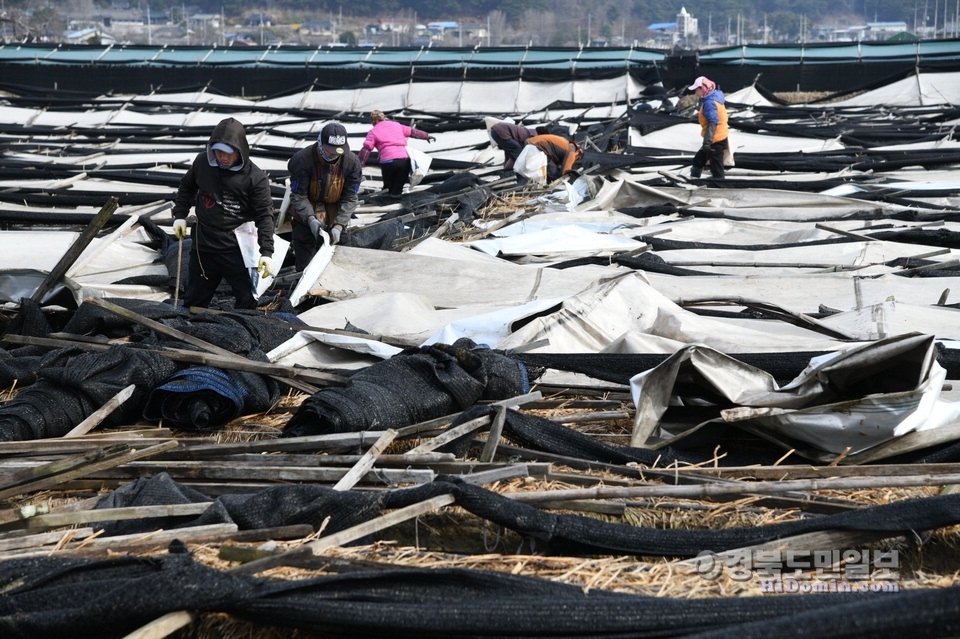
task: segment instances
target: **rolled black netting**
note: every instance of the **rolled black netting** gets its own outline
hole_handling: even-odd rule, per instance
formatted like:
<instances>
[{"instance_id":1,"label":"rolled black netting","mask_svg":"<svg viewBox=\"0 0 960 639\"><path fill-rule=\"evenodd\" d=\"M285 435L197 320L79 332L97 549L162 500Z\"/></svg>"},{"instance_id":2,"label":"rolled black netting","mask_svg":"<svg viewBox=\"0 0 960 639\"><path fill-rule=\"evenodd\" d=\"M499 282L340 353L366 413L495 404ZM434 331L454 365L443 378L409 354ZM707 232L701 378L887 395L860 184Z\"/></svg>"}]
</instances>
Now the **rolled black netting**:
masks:
<instances>
[{"instance_id":1,"label":"rolled black netting","mask_svg":"<svg viewBox=\"0 0 960 639\"><path fill-rule=\"evenodd\" d=\"M717 274L705 271L702 271L669 265L661 256L651 253L642 253L636 257L620 256L614 256L613 260L614 262L631 269L663 274L679 276L717 276Z\"/></svg>"},{"instance_id":2,"label":"rolled black netting","mask_svg":"<svg viewBox=\"0 0 960 639\"><path fill-rule=\"evenodd\" d=\"M503 435L511 441L525 448L583 460L614 464L638 463L648 465L668 465L676 461L695 463L702 462L704 458L688 454L683 454L668 448L653 450L636 447L612 446L588 435L547 419L513 410L505 412ZM498 409L489 405L473 407L465 411L454 421L453 426L472 420L485 414L494 415ZM461 457L470 446L473 437L471 433L438 449L443 452L451 452Z\"/></svg>"},{"instance_id":3,"label":"rolled black netting","mask_svg":"<svg viewBox=\"0 0 960 639\"><path fill-rule=\"evenodd\" d=\"M163 324L219 347L258 361L268 361L264 352L271 350L294 336L303 322L290 313L265 314L258 311L235 310L217 313L207 312L192 315L183 309L166 303L124 298L112 298L107 301L149 319ZM159 335L152 330L114 312L91 304L82 304L63 329L67 333L82 335L104 335L111 338L126 338L130 341L154 344L177 342L177 348L196 348L164 335Z\"/></svg>"},{"instance_id":4,"label":"rolled black netting","mask_svg":"<svg viewBox=\"0 0 960 639\"><path fill-rule=\"evenodd\" d=\"M358 571L298 580L274 580L225 572L199 564L189 554L179 553L152 558L72 559L49 557L10 560L0 563L0 632L6 639L119 638L167 613L182 610L225 613L260 624L312 631L339 638L475 638L540 637L544 639L625 639L733 637L817 637L911 636L950 637L960 632L960 588L908 590L895 595L828 593L803 596L715 598L669 598L584 588L534 577L475 570L410 568Z\"/></svg>"},{"instance_id":5,"label":"rolled black netting","mask_svg":"<svg viewBox=\"0 0 960 639\"><path fill-rule=\"evenodd\" d=\"M265 314L259 311L249 310L236 310L215 315L206 313L192 316L195 323L199 320L213 322L219 324L218 333L224 325L239 326L249 335L261 351L268 352L295 336L300 327L306 327L305 323L290 308L287 312L273 312ZM223 348L230 349L233 344L229 344ZM263 361L269 361L264 354ZM252 347L247 355L253 351Z\"/></svg>"},{"instance_id":6,"label":"rolled black netting","mask_svg":"<svg viewBox=\"0 0 960 639\"><path fill-rule=\"evenodd\" d=\"M960 495L945 495L907 500L831 515L765 525L712 530L662 529L603 521L593 517L548 512L454 477L441 477L429 484L387 491L337 491L327 487L304 485L277 486L254 494L223 496L214 501L216 505L192 521L180 521L179 525L235 523L242 528L266 528L307 522L316 527L329 516L328 533L357 525L391 510L412 505L441 494L453 494L458 505L476 516L538 541L538 552L581 556L599 553L644 556L693 557L704 551L718 552L755 545L806 533L835 530L880 532L895 535L935 529L960 523ZM162 481L143 480L109 502L115 506L134 506L197 501L168 478ZM111 529L129 532L147 532L156 528L135 521L113 525ZM170 491L169 502L164 501L163 491Z\"/></svg>"},{"instance_id":7,"label":"rolled black netting","mask_svg":"<svg viewBox=\"0 0 960 639\"><path fill-rule=\"evenodd\" d=\"M380 516L392 501L398 501L392 491L335 491L331 488L306 484L292 484L267 488L252 494L229 494L218 497L202 515L189 517L162 517L98 523L92 526L104 529L105 536L144 533L161 528L170 529L179 527L227 523L237 525L240 530L259 529L298 524L311 524L316 530L328 519L324 530L331 533L349 528ZM98 503L97 508L109 508L206 502L211 500L193 489L173 481L167 473L163 472L149 478L142 478L120 487L106 496ZM448 484L428 484L400 497L405 505L450 491Z\"/></svg>"},{"instance_id":8,"label":"rolled black netting","mask_svg":"<svg viewBox=\"0 0 960 639\"><path fill-rule=\"evenodd\" d=\"M165 426L188 431L212 431L223 427L236 417L266 411L279 398L280 390L279 384L269 377L249 372L217 369L210 367L193 367L176 372L150 391L143 408L143 418L150 420L163 420Z\"/></svg>"},{"instance_id":9,"label":"rolled black netting","mask_svg":"<svg viewBox=\"0 0 960 639\"><path fill-rule=\"evenodd\" d=\"M529 368L546 368L581 373L597 379L625 385L630 384L630 378L639 373L655 367L664 361L670 355L660 354L644 354L588 353L581 354L518 353L511 355ZM789 381L798 376L807 366L812 358L825 353L804 351L799 352L765 353L730 353L729 356L739 361L767 372L780 382Z\"/></svg>"},{"instance_id":10,"label":"rolled black netting","mask_svg":"<svg viewBox=\"0 0 960 639\"><path fill-rule=\"evenodd\" d=\"M147 391L176 370L176 365L167 358L146 350L117 346L103 352L89 352L73 347L53 351L41 361L39 381L18 393L14 399L0 407L0 440L11 441L63 436L123 389L132 384L136 387L132 396L103 421L105 425L118 425L140 420L140 408Z\"/></svg>"},{"instance_id":11,"label":"rolled black netting","mask_svg":"<svg viewBox=\"0 0 960 639\"><path fill-rule=\"evenodd\" d=\"M468 339L460 339L453 345L438 344L405 350L392 358L363 369L351 377L351 386L344 388L325 388L304 401L285 427L283 437L403 427L462 410L482 399L503 399L525 393L529 389L524 366L517 361L489 349L481 348Z\"/></svg>"}]
</instances>

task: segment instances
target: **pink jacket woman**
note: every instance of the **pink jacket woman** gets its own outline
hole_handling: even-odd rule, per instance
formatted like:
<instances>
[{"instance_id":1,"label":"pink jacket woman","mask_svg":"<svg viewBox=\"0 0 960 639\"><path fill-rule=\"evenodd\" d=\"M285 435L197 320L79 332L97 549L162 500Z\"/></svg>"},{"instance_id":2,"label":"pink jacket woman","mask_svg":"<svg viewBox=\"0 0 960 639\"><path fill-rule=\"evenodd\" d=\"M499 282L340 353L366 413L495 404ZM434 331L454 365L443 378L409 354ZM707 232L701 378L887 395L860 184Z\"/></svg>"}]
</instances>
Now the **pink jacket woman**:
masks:
<instances>
[{"instance_id":1,"label":"pink jacket woman","mask_svg":"<svg viewBox=\"0 0 960 639\"><path fill-rule=\"evenodd\" d=\"M404 125L395 121L387 120L382 111L373 110L370 117L373 127L368 133L358 154L361 166L365 165L372 151L377 149L384 186L392 196L399 197L411 173L411 166L406 147L408 137L427 140L431 143L435 139L424 131Z\"/></svg>"}]
</instances>

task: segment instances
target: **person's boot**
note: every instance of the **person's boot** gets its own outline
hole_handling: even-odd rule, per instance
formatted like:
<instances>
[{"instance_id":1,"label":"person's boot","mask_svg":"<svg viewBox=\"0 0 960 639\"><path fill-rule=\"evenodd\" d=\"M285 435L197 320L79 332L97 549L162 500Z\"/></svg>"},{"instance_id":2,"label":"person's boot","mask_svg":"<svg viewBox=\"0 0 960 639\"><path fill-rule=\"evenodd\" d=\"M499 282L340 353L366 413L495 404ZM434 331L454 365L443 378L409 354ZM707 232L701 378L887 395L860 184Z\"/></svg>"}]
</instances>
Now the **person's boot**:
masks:
<instances>
[{"instance_id":1,"label":"person's boot","mask_svg":"<svg viewBox=\"0 0 960 639\"><path fill-rule=\"evenodd\" d=\"M699 178L701 177L702 169L697 167L691 167L690 173L690 177L693 178Z\"/></svg>"}]
</instances>

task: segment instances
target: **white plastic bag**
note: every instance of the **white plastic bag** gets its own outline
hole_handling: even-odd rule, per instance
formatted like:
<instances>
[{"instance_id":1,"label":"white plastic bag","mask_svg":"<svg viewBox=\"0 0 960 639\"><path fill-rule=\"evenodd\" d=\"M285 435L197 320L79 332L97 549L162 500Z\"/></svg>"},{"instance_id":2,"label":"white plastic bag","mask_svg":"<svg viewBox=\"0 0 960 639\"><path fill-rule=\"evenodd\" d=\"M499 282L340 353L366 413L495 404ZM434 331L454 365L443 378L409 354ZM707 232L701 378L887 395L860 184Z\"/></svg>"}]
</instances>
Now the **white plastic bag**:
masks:
<instances>
[{"instance_id":1,"label":"white plastic bag","mask_svg":"<svg viewBox=\"0 0 960 639\"><path fill-rule=\"evenodd\" d=\"M415 186L421 182L429 170L432 161L432 157L426 153L408 146L407 150L411 165L410 185Z\"/></svg>"},{"instance_id":2,"label":"white plastic bag","mask_svg":"<svg viewBox=\"0 0 960 639\"><path fill-rule=\"evenodd\" d=\"M733 148L729 136L726 143L728 143L726 148L724 151L722 162L723 162L723 166L728 168L734 166L735 166L735 160Z\"/></svg>"},{"instance_id":3,"label":"white plastic bag","mask_svg":"<svg viewBox=\"0 0 960 639\"><path fill-rule=\"evenodd\" d=\"M533 145L527 144L521 151L514 165L514 171L525 177L535 184L545 184L547 181L547 156L543 152Z\"/></svg>"}]
</instances>

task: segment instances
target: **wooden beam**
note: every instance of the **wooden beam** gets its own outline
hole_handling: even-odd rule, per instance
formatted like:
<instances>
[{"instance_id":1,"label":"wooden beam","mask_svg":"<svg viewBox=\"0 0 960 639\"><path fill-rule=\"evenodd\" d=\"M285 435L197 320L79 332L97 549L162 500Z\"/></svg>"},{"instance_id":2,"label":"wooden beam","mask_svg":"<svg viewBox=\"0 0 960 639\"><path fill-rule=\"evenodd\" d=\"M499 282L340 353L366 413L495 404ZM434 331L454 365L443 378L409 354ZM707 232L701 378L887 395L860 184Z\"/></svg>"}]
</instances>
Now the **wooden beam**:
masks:
<instances>
[{"instance_id":1,"label":"wooden beam","mask_svg":"<svg viewBox=\"0 0 960 639\"><path fill-rule=\"evenodd\" d=\"M95 428L114 411L127 400L131 397L136 388L136 384L131 384L119 392L99 409L90 415L62 437L69 438L79 437L86 434Z\"/></svg>"},{"instance_id":2,"label":"wooden beam","mask_svg":"<svg viewBox=\"0 0 960 639\"><path fill-rule=\"evenodd\" d=\"M130 450L106 459L91 462L91 463L32 482L22 484L0 491L0 499L6 499L32 492L43 490L47 490L66 482L80 477L84 477L103 470L116 467L136 460L150 457L177 447L178 441L168 441L139 450Z\"/></svg>"},{"instance_id":3,"label":"wooden beam","mask_svg":"<svg viewBox=\"0 0 960 639\"><path fill-rule=\"evenodd\" d=\"M333 489L339 491L349 490L361 480L373 466L382 453L393 441L397 435L397 431L392 429L388 429L381 436L367 451L353 467L334 485Z\"/></svg>"},{"instance_id":4,"label":"wooden beam","mask_svg":"<svg viewBox=\"0 0 960 639\"><path fill-rule=\"evenodd\" d=\"M32 302L41 302L44 296L61 280L68 270L102 229L119 206L119 202L117 196L111 196L82 232L72 246L62 257L30 298Z\"/></svg>"},{"instance_id":5,"label":"wooden beam","mask_svg":"<svg viewBox=\"0 0 960 639\"><path fill-rule=\"evenodd\" d=\"M308 543L296 550L290 551L289 559L305 553L315 556L330 548L346 544L397 524L438 509L455 502L453 495L445 494L393 511L385 515ZM288 553L279 553L275 555L236 566L229 571L246 574L256 574L265 570L284 565L288 558Z\"/></svg>"},{"instance_id":6,"label":"wooden beam","mask_svg":"<svg viewBox=\"0 0 960 639\"><path fill-rule=\"evenodd\" d=\"M157 349L149 351L178 362L193 363L231 370L238 370L271 376L288 385L293 385L300 382L317 383L327 386L350 386L350 379L339 375L325 373L312 369L289 367L237 357L231 354L228 358L217 354L178 350ZM5 335L2 341L10 343L27 344L51 348L60 348L72 346L95 352L102 352L114 347L110 345L86 343L67 340L15 335ZM315 393L317 388L308 386L306 392Z\"/></svg>"}]
</instances>

